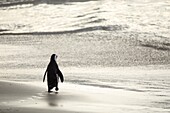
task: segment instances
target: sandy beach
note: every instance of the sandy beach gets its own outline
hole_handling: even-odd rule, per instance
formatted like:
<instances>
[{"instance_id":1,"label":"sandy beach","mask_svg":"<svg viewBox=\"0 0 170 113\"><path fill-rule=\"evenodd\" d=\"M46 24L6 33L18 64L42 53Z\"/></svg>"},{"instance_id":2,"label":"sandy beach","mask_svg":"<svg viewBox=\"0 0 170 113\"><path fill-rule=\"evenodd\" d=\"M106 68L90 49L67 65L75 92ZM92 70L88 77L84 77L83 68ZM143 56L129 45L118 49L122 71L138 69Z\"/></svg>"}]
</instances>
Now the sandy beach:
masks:
<instances>
[{"instance_id":1,"label":"sandy beach","mask_svg":"<svg viewBox=\"0 0 170 113\"><path fill-rule=\"evenodd\" d=\"M127 110L133 109L133 112L137 112L138 110L143 111L141 110L146 111L143 109L153 109L151 108L147 108L145 105L151 100L147 100L147 96L149 96L144 93L138 92L124 91L119 89L111 90L113 89L104 88L100 88L96 87L79 85L67 84L60 84L61 91L57 92L48 93L46 92L44 87L38 87L43 83L20 83L5 81L1 81L0 84L0 90L1 88L0 97L0 104L1 102L0 108L0 112L3 113L32 113L30 112L39 113L44 113L48 112L53 113L55 112L60 113L103 113L105 112L109 113L116 112L123 113ZM143 106L140 105L143 104Z\"/></svg>"}]
</instances>

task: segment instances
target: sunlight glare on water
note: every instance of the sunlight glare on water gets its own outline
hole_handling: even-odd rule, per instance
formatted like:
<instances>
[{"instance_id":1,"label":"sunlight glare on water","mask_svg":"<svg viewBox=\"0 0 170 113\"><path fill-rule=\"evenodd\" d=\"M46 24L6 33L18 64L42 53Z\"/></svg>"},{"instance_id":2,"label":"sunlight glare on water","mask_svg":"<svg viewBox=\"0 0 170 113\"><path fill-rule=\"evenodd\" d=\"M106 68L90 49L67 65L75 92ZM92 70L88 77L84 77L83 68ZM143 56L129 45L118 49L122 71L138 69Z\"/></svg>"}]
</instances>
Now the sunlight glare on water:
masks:
<instances>
[{"instance_id":1,"label":"sunlight glare on water","mask_svg":"<svg viewBox=\"0 0 170 113\"><path fill-rule=\"evenodd\" d=\"M169 18L170 14L170 10L169 1L164 0L163 2L158 0L154 1L150 0L141 1L137 0L135 1L123 0L119 1L115 0L116 1L108 0L97 0L99 1L75 2L65 2L58 4L53 3L49 4L45 3L36 5L22 5L22 7L14 6L8 7L10 8L1 7L0 10L1 15L0 20L0 29L5 29L4 33L5 32L46 32L70 31L73 31L79 29L101 30L115 31L120 30L126 32L140 32L152 34L156 34L161 35L167 37L169 36L169 26L170 22Z\"/></svg>"}]
</instances>

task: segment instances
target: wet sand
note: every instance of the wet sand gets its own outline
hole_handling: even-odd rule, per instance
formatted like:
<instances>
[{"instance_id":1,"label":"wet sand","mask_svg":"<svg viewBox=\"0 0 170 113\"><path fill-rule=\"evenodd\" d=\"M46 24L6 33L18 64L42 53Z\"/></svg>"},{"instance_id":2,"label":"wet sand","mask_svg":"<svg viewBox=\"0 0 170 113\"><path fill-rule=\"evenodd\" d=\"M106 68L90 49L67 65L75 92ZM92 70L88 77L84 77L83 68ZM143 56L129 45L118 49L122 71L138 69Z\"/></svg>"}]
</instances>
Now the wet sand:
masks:
<instances>
[{"instance_id":1,"label":"wet sand","mask_svg":"<svg viewBox=\"0 0 170 113\"><path fill-rule=\"evenodd\" d=\"M77 85L65 83L66 84L60 84L60 91L58 92L53 91L52 93L49 93L45 91L46 89L42 87L44 86L38 87L43 83L18 83L10 81L0 81L0 90L1 88L0 97L0 113L44 113L48 112L53 113L53 112L62 113L90 113L94 112L92 113L115 112L124 112L127 110L132 109L136 106L135 111L144 109L146 107L144 106L140 106L141 104L145 105L147 102L145 99L148 97L142 93L127 91L116 89L101 88L89 86Z\"/></svg>"}]
</instances>

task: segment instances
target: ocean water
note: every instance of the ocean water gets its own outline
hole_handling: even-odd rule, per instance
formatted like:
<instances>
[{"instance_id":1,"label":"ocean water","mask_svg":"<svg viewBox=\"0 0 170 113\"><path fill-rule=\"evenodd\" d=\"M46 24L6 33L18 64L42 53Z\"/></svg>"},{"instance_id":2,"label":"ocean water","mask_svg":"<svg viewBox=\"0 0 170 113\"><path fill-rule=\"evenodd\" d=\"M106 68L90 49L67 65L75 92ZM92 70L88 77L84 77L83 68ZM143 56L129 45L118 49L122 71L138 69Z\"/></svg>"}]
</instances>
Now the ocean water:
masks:
<instances>
[{"instance_id":1,"label":"ocean water","mask_svg":"<svg viewBox=\"0 0 170 113\"><path fill-rule=\"evenodd\" d=\"M132 103L139 107L131 108L129 109L129 113L133 112L164 113L170 113L170 66L170 31L170 1L168 0L86 0L73 0L57 1L51 0L47 1L43 0L41 1L34 1L29 3L23 2L18 2L16 5L12 0L9 4L5 1L1 2L0 13L0 79L16 81L20 82L41 81L43 75L52 53L58 54L58 64L65 77L65 81L72 84L76 84L96 87L101 88L108 88L112 90L122 90L124 93L129 92L133 92L138 95L142 95L142 101Z\"/></svg>"},{"instance_id":2,"label":"ocean water","mask_svg":"<svg viewBox=\"0 0 170 113\"><path fill-rule=\"evenodd\" d=\"M62 1L52 0L35 0L35 2L28 4L21 4L25 2L22 2L18 5L13 5L6 7L0 6L0 13L1 14L0 21L0 28L2 31L2 33L9 33L46 32L75 32L90 31L101 30L112 31L117 32L115 31L130 32L135 32L165 37L169 37L170 21L169 17L170 13L170 8L169 4L170 4L169 0L142 0L144 1L138 0L103 0L66 0Z\"/></svg>"}]
</instances>

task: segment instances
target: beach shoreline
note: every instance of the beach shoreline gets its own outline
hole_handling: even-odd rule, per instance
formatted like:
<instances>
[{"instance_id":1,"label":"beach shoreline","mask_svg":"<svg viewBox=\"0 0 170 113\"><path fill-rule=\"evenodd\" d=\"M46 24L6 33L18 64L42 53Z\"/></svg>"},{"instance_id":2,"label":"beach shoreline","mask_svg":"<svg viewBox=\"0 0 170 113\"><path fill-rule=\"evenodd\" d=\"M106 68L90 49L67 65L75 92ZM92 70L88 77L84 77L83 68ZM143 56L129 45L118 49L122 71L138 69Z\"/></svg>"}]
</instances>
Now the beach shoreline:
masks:
<instances>
[{"instance_id":1,"label":"beach shoreline","mask_svg":"<svg viewBox=\"0 0 170 113\"><path fill-rule=\"evenodd\" d=\"M1 102L2 104L0 113L28 113L32 112L39 113L53 112L66 113L73 113L77 112L82 113L103 113L105 112L110 113L115 112L120 113L124 113L133 111L133 113L156 112L167 113L169 112L167 99L169 96L168 88L169 84L169 51L153 47L148 47L139 45L145 43L153 44L151 39L149 43L145 40L141 42L136 38L130 37L129 35L125 37L121 36L113 35L109 32L103 32L99 34L96 30L96 32L79 33L73 34L37 35L0 35L1 58L0 65L0 78L4 80L12 80L9 82L1 82L0 85L5 87L0 88ZM49 61L49 58L54 52L59 56L57 61L61 71L63 72L66 82L62 84L59 84L59 93L47 94L47 84L40 82L47 66Z\"/></svg>"},{"instance_id":2,"label":"beach shoreline","mask_svg":"<svg viewBox=\"0 0 170 113\"><path fill-rule=\"evenodd\" d=\"M169 33L170 25L169 16L170 0L159 1L147 0L142 1L138 0L83 0L1 0L0 3L0 90L0 113L170 113L170 31ZM47 93L47 82L42 82L43 77L49 63L51 54L55 54L58 56L56 61L60 70L64 76L64 83L59 82L59 91L57 92L53 89L52 93Z\"/></svg>"}]
</instances>

